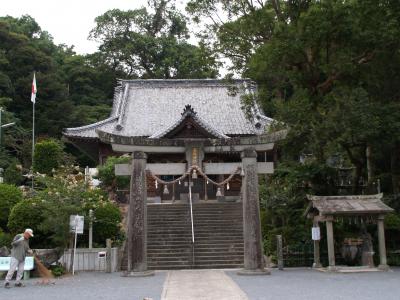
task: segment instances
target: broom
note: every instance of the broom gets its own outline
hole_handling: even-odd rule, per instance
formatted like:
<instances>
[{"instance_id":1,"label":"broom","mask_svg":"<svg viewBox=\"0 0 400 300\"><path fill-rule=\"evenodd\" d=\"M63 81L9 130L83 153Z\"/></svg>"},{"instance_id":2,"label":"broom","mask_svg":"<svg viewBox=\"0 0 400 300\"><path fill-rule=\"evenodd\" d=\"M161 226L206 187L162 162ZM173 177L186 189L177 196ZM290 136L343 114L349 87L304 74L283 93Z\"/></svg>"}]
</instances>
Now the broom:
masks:
<instances>
[{"instance_id":1,"label":"broom","mask_svg":"<svg viewBox=\"0 0 400 300\"><path fill-rule=\"evenodd\" d=\"M33 255L39 275L42 279L38 284L51 284L49 283L55 284L55 281L51 282L52 279L54 279L54 276L51 271L46 268L35 253Z\"/></svg>"}]
</instances>

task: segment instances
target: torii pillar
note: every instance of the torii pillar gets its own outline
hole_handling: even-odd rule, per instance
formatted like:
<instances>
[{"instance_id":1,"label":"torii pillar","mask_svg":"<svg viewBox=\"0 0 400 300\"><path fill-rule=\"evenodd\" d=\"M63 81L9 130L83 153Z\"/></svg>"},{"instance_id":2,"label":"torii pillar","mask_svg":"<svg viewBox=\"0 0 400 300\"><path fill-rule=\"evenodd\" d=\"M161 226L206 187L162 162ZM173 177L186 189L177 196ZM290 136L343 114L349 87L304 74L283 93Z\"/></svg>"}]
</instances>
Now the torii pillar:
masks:
<instances>
[{"instance_id":1,"label":"torii pillar","mask_svg":"<svg viewBox=\"0 0 400 300\"><path fill-rule=\"evenodd\" d=\"M257 160L257 154L254 148L247 148L241 153L242 162L242 166L244 173L244 177L242 183L243 219L244 251L244 269L239 271L238 274L243 275L266 275L270 274L269 270L265 268L265 264L263 255L261 229L260 216L258 179Z\"/></svg>"},{"instance_id":2,"label":"torii pillar","mask_svg":"<svg viewBox=\"0 0 400 300\"><path fill-rule=\"evenodd\" d=\"M128 260L127 271L122 276L131 276L135 277L140 276L147 276L154 275L154 272L148 270L147 261L147 207L146 202L147 196L146 173L146 164L147 156L143 151L138 151L132 153L132 165L130 187L130 194L128 218L128 230L127 234L128 248Z\"/></svg>"}]
</instances>

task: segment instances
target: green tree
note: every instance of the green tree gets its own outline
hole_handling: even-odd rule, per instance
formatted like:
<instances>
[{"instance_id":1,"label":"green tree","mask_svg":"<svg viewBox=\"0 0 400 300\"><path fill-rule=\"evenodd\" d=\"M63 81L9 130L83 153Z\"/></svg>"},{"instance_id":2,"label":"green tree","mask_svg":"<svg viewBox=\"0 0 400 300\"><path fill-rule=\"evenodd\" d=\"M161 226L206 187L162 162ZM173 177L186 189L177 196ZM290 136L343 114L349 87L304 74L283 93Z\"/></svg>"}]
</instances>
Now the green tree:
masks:
<instances>
[{"instance_id":1,"label":"green tree","mask_svg":"<svg viewBox=\"0 0 400 300\"><path fill-rule=\"evenodd\" d=\"M44 220L47 213L48 212L43 202L38 198L34 198L32 199L25 199L17 203L12 209L8 219L8 229L11 234L14 235L18 233L22 233L26 228L31 228L34 232L35 237L30 243L31 248L43 246L46 247L47 236L45 231L41 229L41 225Z\"/></svg>"},{"instance_id":2,"label":"green tree","mask_svg":"<svg viewBox=\"0 0 400 300\"><path fill-rule=\"evenodd\" d=\"M120 225L121 221L121 214L118 206L110 202L104 202L97 207L94 211L94 218L95 218L93 226L94 238L94 242L104 247L106 243L106 239L110 238L117 242L121 237L121 229Z\"/></svg>"},{"instance_id":3,"label":"green tree","mask_svg":"<svg viewBox=\"0 0 400 300\"><path fill-rule=\"evenodd\" d=\"M122 188L126 188L129 183L129 177L125 176L115 176L115 164L122 164L127 163L130 161L129 157L123 156L118 157L110 156L102 166L98 166L98 177L101 182L102 186L108 190L111 189L116 189L117 187Z\"/></svg>"},{"instance_id":4,"label":"green tree","mask_svg":"<svg viewBox=\"0 0 400 300\"><path fill-rule=\"evenodd\" d=\"M52 140L45 140L38 142L35 146L34 161L34 171L45 174L51 174L53 170L58 168L63 159L63 149L59 142Z\"/></svg>"},{"instance_id":5,"label":"green tree","mask_svg":"<svg viewBox=\"0 0 400 300\"><path fill-rule=\"evenodd\" d=\"M0 228L4 230L5 231L7 231L7 227L8 219L11 209L12 210L13 206L20 202L22 199L22 193L20 189L13 185L5 184L0 184Z\"/></svg>"},{"instance_id":6,"label":"green tree","mask_svg":"<svg viewBox=\"0 0 400 300\"><path fill-rule=\"evenodd\" d=\"M360 192L358 185L361 176L367 178L370 185L379 176L377 172L384 173L389 172L392 176L392 187L388 191L399 192L399 116L394 116L392 112L399 109L398 86L395 82L399 80L399 3L395 1L315 1L311 0L297 1L224 1L193 0L188 3L188 9L198 21L211 20L215 50L232 59L232 70L257 81L259 87L257 99L267 114L283 122L290 130L283 151L288 160L302 153L312 153L320 164L326 164L327 159L333 155L340 155L354 166L354 193Z\"/></svg>"},{"instance_id":7,"label":"green tree","mask_svg":"<svg viewBox=\"0 0 400 300\"><path fill-rule=\"evenodd\" d=\"M116 9L108 11L104 14L96 18L96 27L90 32L90 38L101 43L99 48L109 65L113 68L125 72L129 77L154 78L212 78L218 74L216 60L205 44L200 42L198 47L188 43L189 34L186 19L174 6L174 1L168 0L150 0L147 8L124 11Z\"/></svg>"}]
</instances>

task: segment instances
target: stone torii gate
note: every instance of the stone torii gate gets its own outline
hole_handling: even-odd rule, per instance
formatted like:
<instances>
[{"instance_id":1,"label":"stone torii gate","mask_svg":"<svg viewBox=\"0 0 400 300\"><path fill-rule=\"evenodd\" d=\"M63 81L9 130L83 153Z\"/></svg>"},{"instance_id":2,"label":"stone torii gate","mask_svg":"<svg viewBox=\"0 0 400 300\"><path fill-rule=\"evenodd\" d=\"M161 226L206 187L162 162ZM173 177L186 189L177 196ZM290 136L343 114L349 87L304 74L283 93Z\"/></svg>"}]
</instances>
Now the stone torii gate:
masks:
<instances>
[{"instance_id":1,"label":"stone torii gate","mask_svg":"<svg viewBox=\"0 0 400 300\"><path fill-rule=\"evenodd\" d=\"M250 137L241 137L228 139L211 139L200 141L176 139L152 139L125 137L102 132L98 132L101 140L111 144L114 151L127 153L132 153L132 160L131 164L116 165L115 170L116 175L131 175L128 221L128 259L127 276L144 276L153 274L147 267L147 205L146 170L150 170L153 174L162 175L171 175L182 174L194 166L198 167L206 174L229 174L240 168L242 176L243 227L244 245L244 268L238 274L271 274L265 267L263 256L260 218L259 199L258 174L272 174L274 170L273 162L257 162L257 151L273 150L275 142L282 139L286 136L286 131L281 131L276 133ZM229 152L241 152L241 162L221 163L202 163L204 153ZM162 163L147 164L147 153L180 153L185 154L187 163Z\"/></svg>"}]
</instances>

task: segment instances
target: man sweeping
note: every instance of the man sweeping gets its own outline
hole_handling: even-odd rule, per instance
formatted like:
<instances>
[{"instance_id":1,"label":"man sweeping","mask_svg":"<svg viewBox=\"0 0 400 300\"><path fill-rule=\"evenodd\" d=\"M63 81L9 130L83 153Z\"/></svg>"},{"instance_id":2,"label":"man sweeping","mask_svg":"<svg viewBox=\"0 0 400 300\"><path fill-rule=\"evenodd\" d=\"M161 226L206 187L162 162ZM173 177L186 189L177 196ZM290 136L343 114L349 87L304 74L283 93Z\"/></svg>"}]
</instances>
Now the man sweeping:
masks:
<instances>
[{"instance_id":1,"label":"man sweeping","mask_svg":"<svg viewBox=\"0 0 400 300\"><path fill-rule=\"evenodd\" d=\"M22 277L24 272L24 268L25 258L27 253L32 254L32 250L29 247L29 237L33 237L33 233L32 229L27 229L21 234L17 234L14 238L11 244L12 246L11 255L11 259L10 268L5 279L5 288L10 288L10 282L17 268L18 268L15 286L17 287L21 287L25 286L20 281Z\"/></svg>"}]
</instances>

